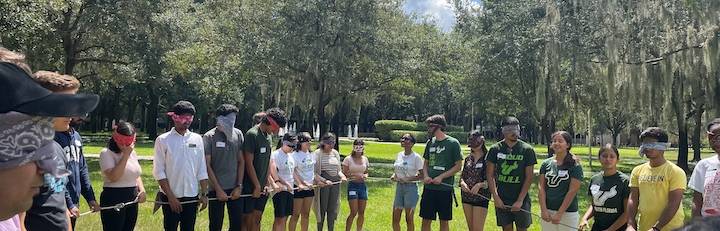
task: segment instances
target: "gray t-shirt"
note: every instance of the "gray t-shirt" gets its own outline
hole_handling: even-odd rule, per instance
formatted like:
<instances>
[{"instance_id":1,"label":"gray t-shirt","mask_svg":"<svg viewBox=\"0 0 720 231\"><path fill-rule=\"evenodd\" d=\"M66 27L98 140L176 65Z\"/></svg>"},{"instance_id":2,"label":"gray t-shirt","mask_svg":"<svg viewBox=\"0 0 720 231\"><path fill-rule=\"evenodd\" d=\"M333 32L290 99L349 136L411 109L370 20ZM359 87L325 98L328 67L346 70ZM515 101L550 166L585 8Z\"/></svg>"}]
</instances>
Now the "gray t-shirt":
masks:
<instances>
[{"instance_id":1,"label":"gray t-shirt","mask_svg":"<svg viewBox=\"0 0 720 231\"><path fill-rule=\"evenodd\" d=\"M221 188L226 190L235 188L237 184L237 179L238 155L242 155L242 144L244 139L242 131L238 129L234 129L232 138L228 139L224 133L216 130L218 128L214 128L203 135L203 141L205 148L205 156L211 156L211 160L210 164ZM214 191L214 187L210 181L210 191Z\"/></svg>"}]
</instances>

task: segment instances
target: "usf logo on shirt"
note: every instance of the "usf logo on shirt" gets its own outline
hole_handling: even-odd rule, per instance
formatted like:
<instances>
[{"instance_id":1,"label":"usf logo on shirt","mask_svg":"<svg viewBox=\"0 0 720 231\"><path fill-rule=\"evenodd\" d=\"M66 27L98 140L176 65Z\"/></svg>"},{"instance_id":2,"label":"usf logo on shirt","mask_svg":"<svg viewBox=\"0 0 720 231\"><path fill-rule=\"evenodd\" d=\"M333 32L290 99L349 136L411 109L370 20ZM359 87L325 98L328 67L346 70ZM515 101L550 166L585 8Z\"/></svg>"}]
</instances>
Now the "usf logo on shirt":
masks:
<instances>
[{"instance_id":1,"label":"usf logo on shirt","mask_svg":"<svg viewBox=\"0 0 720 231\"><path fill-rule=\"evenodd\" d=\"M590 189L591 189L591 193L593 198L593 204L596 206L605 206L605 202L609 199L614 197L619 194L618 193L617 189L617 185L611 187L608 191L604 191L600 190L600 186L598 185L592 185ZM601 212L609 213L611 213L607 211L603 211ZM617 210L618 209L614 209L615 211L616 214Z\"/></svg>"},{"instance_id":2,"label":"usf logo on shirt","mask_svg":"<svg viewBox=\"0 0 720 231\"><path fill-rule=\"evenodd\" d=\"M569 179L570 177L568 173L568 170L561 170L557 172L557 173L549 169L548 172L545 176L547 183L548 186L553 188L558 187L561 182Z\"/></svg>"},{"instance_id":3,"label":"usf logo on shirt","mask_svg":"<svg viewBox=\"0 0 720 231\"><path fill-rule=\"evenodd\" d=\"M500 173L498 177L498 181L506 183L512 183L514 184L521 183L520 179L520 175L517 174L513 175L512 174L515 170L519 168L518 162L524 159L524 155L518 155L510 154L498 153L496 158L503 160L500 166Z\"/></svg>"}]
</instances>

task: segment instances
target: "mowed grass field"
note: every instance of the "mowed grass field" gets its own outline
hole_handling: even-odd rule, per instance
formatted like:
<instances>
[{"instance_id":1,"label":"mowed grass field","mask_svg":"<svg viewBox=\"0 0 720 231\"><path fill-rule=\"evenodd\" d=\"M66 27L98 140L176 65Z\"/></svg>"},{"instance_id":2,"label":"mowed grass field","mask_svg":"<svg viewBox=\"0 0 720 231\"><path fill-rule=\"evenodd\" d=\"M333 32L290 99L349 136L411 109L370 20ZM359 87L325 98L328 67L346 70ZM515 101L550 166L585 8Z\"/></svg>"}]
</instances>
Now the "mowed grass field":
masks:
<instances>
[{"instance_id":1,"label":"mowed grass field","mask_svg":"<svg viewBox=\"0 0 720 231\"><path fill-rule=\"evenodd\" d=\"M366 214L365 230L390 230L392 206L396 187L388 179L393 169L381 164L371 168L371 180L369 184L369 193L370 197ZM378 142L366 142L366 153L372 163L392 163L398 152L402 150L398 143ZM153 215L151 203L141 204L136 230L162 230L162 214L160 210ZM634 166L644 161L637 154L637 149L623 148L621 154L620 170L628 174ZM140 161L143 168L143 178L148 194L148 200L154 199L158 186L152 175L152 161ZM593 160L592 169L587 158L587 147L577 147L572 150L581 157L586 179L601 169L598 160ZM95 191L98 197L102 189L102 180L97 159L93 158L87 158ZM98 214L91 214L81 218L78 222L78 230L101 230L100 218ZM463 212L461 206L454 208L451 224L451 230L467 230ZM343 193L341 201L341 212L336 224L336 230L343 230L345 226L345 219L349 211L345 193ZM273 219L273 204L269 200L262 222L262 230L270 230ZM579 194L581 213L586 210L591 199L587 197L587 181L583 181L583 186ZM208 224L208 215L206 210L198 213L196 230L207 230ZM501 230L496 225L494 211L491 205L486 220L486 230ZM152 156L153 151L151 143L137 144L137 152L143 156ZM539 205L537 201L537 186L535 182L531 188L530 196L533 202L532 211L539 215ZM683 204L687 220L690 216L691 193L687 190ZM87 154L98 153L102 148L102 144L88 144L84 147ZM341 153L347 153L351 148L351 141L342 141L340 147ZM534 224L530 230L540 230L539 219L533 218ZM425 144L417 144L414 149L417 153L422 153ZM667 153L668 159L675 160L677 155L671 151ZM311 215L310 229L315 229L315 216ZM543 146L535 146L536 152L541 153L547 148ZM420 228L421 220L416 213L416 229ZM711 151L704 150L703 157L712 155ZM546 155L538 154L538 163L544 159ZM82 211L87 211L86 203L82 202ZM346 185L342 185L342 192L346 191ZM435 222L433 230L437 230L437 222ZM598 148L593 146L593 152L597 152ZM404 230L406 224L401 222ZM464 146L465 155L468 149ZM458 197L460 190L456 189ZM224 225L227 227L227 217Z\"/></svg>"}]
</instances>

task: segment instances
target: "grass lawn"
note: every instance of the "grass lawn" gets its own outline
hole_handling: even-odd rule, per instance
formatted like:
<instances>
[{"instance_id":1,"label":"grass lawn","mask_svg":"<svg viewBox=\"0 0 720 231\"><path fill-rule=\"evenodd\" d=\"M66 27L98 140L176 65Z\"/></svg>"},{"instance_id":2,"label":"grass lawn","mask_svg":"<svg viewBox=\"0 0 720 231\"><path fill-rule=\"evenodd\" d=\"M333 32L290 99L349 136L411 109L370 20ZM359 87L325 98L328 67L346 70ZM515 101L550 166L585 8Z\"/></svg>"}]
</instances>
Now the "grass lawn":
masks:
<instances>
[{"instance_id":1,"label":"grass lawn","mask_svg":"<svg viewBox=\"0 0 720 231\"><path fill-rule=\"evenodd\" d=\"M397 142L380 142L366 141L365 150L370 162L375 163L391 163L395 160L397 153L403 150ZM634 147L624 147L619 149L621 158L625 160L638 161L642 160L638 155L638 149ZM152 142L136 143L136 152L141 156L152 156L154 151ZM99 154L106 144L102 143L87 143L84 148L84 152L90 154ZM589 151L587 146L577 146L572 148L572 153L578 155L587 161ZM348 154L352 147L351 141L341 140L340 145L340 150L341 154ZM673 161L677 160L677 149L671 149L665 153L666 158ZM533 147L538 154L542 154L547 153L547 148L543 145L534 145ZM712 150L707 148L702 148L702 159L714 155ZM412 150L422 154L424 150L425 144L416 144ZM596 157L599 147L593 146L591 156ZM464 154L469 152L469 148L463 145ZM313 148L318 144L314 143ZM492 144L488 142L488 146Z\"/></svg>"},{"instance_id":2,"label":"grass lawn","mask_svg":"<svg viewBox=\"0 0 720 231\"><path fill-rule=\"evenodd\" d=\"M391 207L394 197L394 185L390 182L379 178L387 178L393 172L389 169L383 168L374 168L371 172L372 180L369 184L369 193L370 197L366 214L365 230L389 230L391 223ZM162 230L162 211L152 214L152 204L146 203L141 205L136 230ZM143 172L142 177L149 195L149 200L153 199L158 187L157 183L152 177L152 163L148 161L141 161ZM89 158L88 163L97 199L102 189L102 180L97 159ZM100 216L96 214L91 214L78 220L78 230L101 230ZM453 214L454 218L451 222L451 230L467 230L463 213L461 207L454 207ZM344 194L341 201L341 212L336 225L337 231L345 226L345 219L349 210ZM270 200L262 221L263 230L269 230L273 220L272 214L273 208ZM579 200L581 212L585 211L591 199L586 196L587 183L584 180ZM208 222L208 215L206 210L199 213L196 225L196 230L207 230ZM486 220L486 230L500 230L495 224L494 208L490 207ZM533 201L532 212L539 214L539 205L537 201L537 186L533 184L530 194ZM686 219L690 216L691 193L686 193L684 203ZM620 166L621 171L628 173L635 163L624 162ZM533 218L533 224L529 230L540 230L538 218ZM419 230L421 221L416 212L416 229ZM315 227L315 216L311 214L311 230ZM586 178L590 176L587 162L582 162L586 168ZM87 211L87 204L83 201L81 211ZM597 162L592 163L598 170ZM346 189L346 185L342 185L344 193ZM432 230L437 230L437 223ZM455 191L459 195L459 188ZM227 218L224 225L227 227Z\"/></svg>"}]
</instances>

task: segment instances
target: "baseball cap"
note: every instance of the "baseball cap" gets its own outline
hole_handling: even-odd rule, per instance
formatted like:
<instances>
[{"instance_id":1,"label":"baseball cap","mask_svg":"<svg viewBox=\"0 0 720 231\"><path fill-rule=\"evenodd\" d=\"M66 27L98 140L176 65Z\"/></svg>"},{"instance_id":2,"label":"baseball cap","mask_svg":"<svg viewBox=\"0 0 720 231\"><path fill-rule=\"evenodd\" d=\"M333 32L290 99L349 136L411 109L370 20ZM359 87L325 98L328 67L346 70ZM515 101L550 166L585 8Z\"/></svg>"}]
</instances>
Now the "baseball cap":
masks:
<instances>
[{"instance_id":1,"label":"baseball cap","mask_svg":"<svg viewBox=\"0 0 720 231\"><path fill-rule=\"evenodd\" d=\"M17 112L29 115L53 117L63 117L84 116L95 109L99 101L99 96L95 94L66 94L54 93L35 82L29 74L14 64L6 62L0 62L0 96L3 100L0 103L0 113Z\"/></svg>"}]
</instances>

